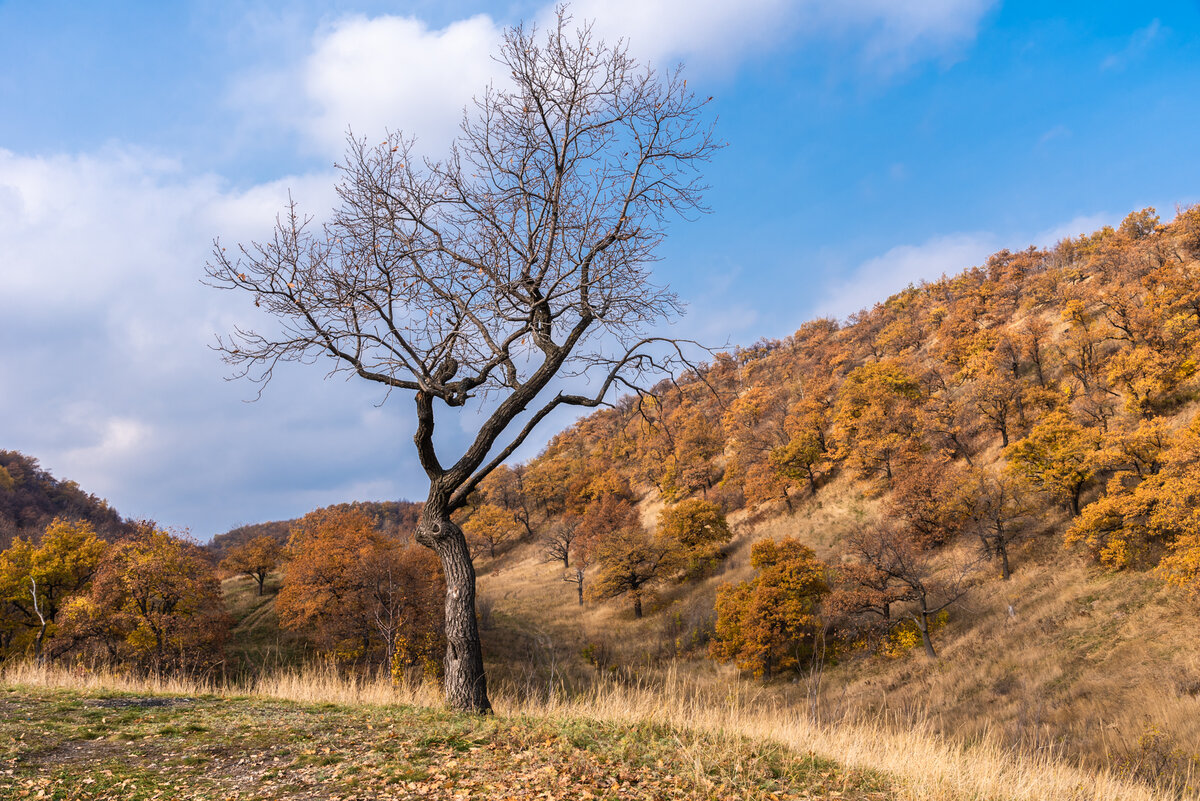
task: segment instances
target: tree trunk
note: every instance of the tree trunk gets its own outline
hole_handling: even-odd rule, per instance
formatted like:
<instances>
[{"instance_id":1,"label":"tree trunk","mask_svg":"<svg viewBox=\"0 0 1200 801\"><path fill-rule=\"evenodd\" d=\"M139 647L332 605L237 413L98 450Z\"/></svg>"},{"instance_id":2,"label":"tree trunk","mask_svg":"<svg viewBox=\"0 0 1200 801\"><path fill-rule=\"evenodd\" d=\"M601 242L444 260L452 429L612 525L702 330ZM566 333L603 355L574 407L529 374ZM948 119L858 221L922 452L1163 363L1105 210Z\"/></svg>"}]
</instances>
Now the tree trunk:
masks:
<instances>
[{"instance_id":1,"label":"tree trunk","mask_svg":"<svg viewBox=\"0 0 1200 801\"><path fill-rule=\"evenodd\" d=\"M418 541L434 550L440 558L446 582L445 613L446 654L444 664L446 701L452 709L487 714L493 711L488 698L475 605L476 576L465 538L460 528L452 522L444 505L439 510L435 493L431 492L422 514L416 537Z\"/></svg>"},{"instance_id":2,"label":"tree trunk","mask_svg":"<svg viewBox=\"0 0 1200 801\"><path fill-rule=\"evenodd\" d=\"M261 573L255 575L257 583L257 595L260 597L264 595L264 586L266 575L267 574Z\"/></svg>"},{"instance_id":3,"label":"tree trunk","mask_svg":"<svg viewBox=\"0 0 1200 801\"><path fill-rule=\"evenodd\" d=\"M584 579L582 570L579 570L577 578L577 594L579 607L584 605Z\"/></svg>"},{"instance_id":4,"label":"tree trunk","mask_svg":"<svg viewBox=\"0 0 1200 801\"><path fill-rule=\"evenodd\" d=\"M1002 580L1009 580L1011 576L1011 572L1007 549L1002 539L996 542L996 549L1001 558L1002 576Z\"/></svg>"},{"instance_id":5,"label":"tree trunk","mask_svg":"<svg viewBox=\"0 0 1200 801\"><path fill-rule=\"evenodd\" d=\"M635 619L641 619L643 615L642 598L640 593L636 592L633 595L633 610Z\"/></svg>"},{"instance_id":6,"label":"tree trunk","mask_svg":"<svg viewBox=\"0 0 1200 801\"><path fill-rule=\"evenodd\" d=\"M922 611L921 617L917 624L921 634L925 653L930 659L936 659L937 655L932 643L929 631L928 613Z\"/></svg>"},{"instance_id":7,"label":"tree trunk","mask_svg":"<svg viewBox=\"0 0 1200 801\"><path fill-rule=\"evenodd\" d=\"M46 621L42 621L35 639L34 648L34 654L35 662L39 664L43 664L43 647L45 634L48 624Z\"/></svg>"}]
</instances>

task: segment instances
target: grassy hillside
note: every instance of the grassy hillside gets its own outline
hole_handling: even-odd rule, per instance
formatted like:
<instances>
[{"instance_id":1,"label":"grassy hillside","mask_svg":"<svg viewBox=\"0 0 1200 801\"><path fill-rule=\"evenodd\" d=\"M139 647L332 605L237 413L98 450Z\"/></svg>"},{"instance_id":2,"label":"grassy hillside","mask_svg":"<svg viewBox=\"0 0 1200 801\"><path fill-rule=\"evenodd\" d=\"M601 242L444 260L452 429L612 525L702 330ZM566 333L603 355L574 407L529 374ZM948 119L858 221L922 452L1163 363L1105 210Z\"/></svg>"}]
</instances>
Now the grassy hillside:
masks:
<instances>
[{"instance_id":1,"label":"grassy hillside","mask_svg":"<svg viewBox=\"0 0 1200 801\"><path fill-rule=\"evenodd\" d=\"M853 653L819 671L760 685L764 703L779 703L829 723L884 722L900 731L919 725L955 742L968 743L986 739L1020 751L1047 754L1094 769L1117 770L1149 780L1194 782L1200 769L1200 645L1194 636L1195 611L1189 598L1145 574L1106 572L1064 556L1051 538L1019 551L1022 569L1003 585L994 577L936 633L941 658L931 662L916 647L893 657ZM748 545L759 537L798 536L828 553L848 515L839 505L815 501L799 506L795 514L741 524L722 573L696 586L670 588L642 620L634 620L626 606L610 604L577 605L572 586L560 582L558 570L542 561L535 545L523 546L480 570L481 602L488 611L483 637L493 672L535 692L552 680L578 688L610 672L652 683L671 671L682 672L715 693L741 679L735 667L709 662L695 637L711 620L712 598L719 583L749 577Z\"/></svg>"},{"instance_id":2,"label":"grassy hillside","mask_svg":"<svg viewBox=\"0 0 1200 801\"><path fill-rule=\"evenodd\" d=\"M1194 540L1200 460L1185 447L1200 410L1200 209L1190 209L1165 226L1148 211L1131 214L1123 224L1043 250L998 253L984 266L903 292L841 324L825 320L806 324L791 337L724 354L647 404L627 400L573 425L528 465L504 468L485 484L464 516L486 507L512 515L513 526L494 557L478 556L480 619L490 677L517 704L547 704L613 686L643 688L668 704L683 679L693 702L720 708L732 686L750 686L768 732L795 718L844 731L870 730L890 743L916 729L943 743L978 744L1194 793L1200 774L1200 641L1195 636L1196 598L1186 576L1157 567L1170 557L1185 565ZM847 546L850 536L890 526L926 538L921 545L935 567L974 561L970 595L946 611L933 634L939 658L929 659L899 625L913 601L902 601L888 624L857 636L864 617L828 612L795 671L764 683L708 658L719 588L751 578L750 549L760 539L797 538L824 560L833 586L856 557ZM719 503L734 532L715 571L699 578L664 577L642 591L645 617L633 615L629 596L604 601L590 591L604 566L590 565L585 605L539 539L560 523L584 520L610 496L635 508L645 537L653 536L660 511L689 497ZM1028 505L1008 553L1013 576L1004 580L995 552L982 559L971 476L1012 479ZM230 593L239 623L234 646L246 663L287 664L304 653L282 643L270 602ZM895 763L876 751L858 761L908 776L914 758L899 746Z\"/></svg>"}]
</instances>

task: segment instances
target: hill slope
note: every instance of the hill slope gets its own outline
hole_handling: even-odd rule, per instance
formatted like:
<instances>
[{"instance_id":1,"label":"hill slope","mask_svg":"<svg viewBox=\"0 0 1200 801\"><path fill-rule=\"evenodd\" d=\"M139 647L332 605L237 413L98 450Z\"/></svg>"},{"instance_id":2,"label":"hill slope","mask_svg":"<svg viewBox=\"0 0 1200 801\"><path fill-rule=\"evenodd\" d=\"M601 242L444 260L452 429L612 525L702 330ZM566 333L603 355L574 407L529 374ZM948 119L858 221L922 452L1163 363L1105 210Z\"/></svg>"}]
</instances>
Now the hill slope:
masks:
<instances>
[{"instance_id":1,"label":"hill slope","mask_svg":"<svg viewBox=\"0 0 1200 801\"><path fill-rule=\"evenodd\" d=\"M37 460L16 451L0 451L0 550L4 550L16 536L37 538L49 523L56 517L90 521L100 536L111 541L132 531L132 526L103 500L83 490L73 481L57 478L41 468Z\"/></svg>"},{"instance_id":2,"label":"hill slope","mask_svg":"<svg viewBox=\"0 0 1200 801\"><path fill-rule=\"evenodd\" d=\"M610 680L656 686L680 671L716 695L740 678L737 668L707 659L720 587L754 577L748 554L754 541L792 537L808 545L826 562L834 589L847 587L846 565L862 564L853 537L895 529L916 540L935 575L952 565L975 563L971 593L950 608L932 633L939 657L925 658L905 627L913 600L899 599L884 626L860 609L826 609L810 641L828 645L764 687L762 699L825 721L886 720L903 730L917 723L968 743L986 735L1011 748L1056 756L1157 781L1193 783L1200 758L1200 643L1194 635L1196 603L1186 575L1166 568L1191 557L1200 459L1194 449L1200 389L1200 209L1189 209L1164 226L1150 210L1132 213L1123 224L1043 250L998 253L983 266L907 290L842 322L814 320L788 338L725 354L649 402L626 400L560 433L537 460L500 471L473 505L500 507L513 515L514 532L495 557L478 559L481 624L491 676L524 697L581 691ZM628 598L580 603L560 564L546 560L544 536L590 513L611 497L636 506L645 533L654 531L660 510L692 496L714 501L727 513L734 535L714 573L695 581L661 580L642 589L646 617L634 618ZM980 503L986 481L1013 481L1026 505L1005 548L1012 578L1003 578L998 551L981 552ZM595 563L584 570L588 588L599 573Z\"/></svg>"}]
</instances>

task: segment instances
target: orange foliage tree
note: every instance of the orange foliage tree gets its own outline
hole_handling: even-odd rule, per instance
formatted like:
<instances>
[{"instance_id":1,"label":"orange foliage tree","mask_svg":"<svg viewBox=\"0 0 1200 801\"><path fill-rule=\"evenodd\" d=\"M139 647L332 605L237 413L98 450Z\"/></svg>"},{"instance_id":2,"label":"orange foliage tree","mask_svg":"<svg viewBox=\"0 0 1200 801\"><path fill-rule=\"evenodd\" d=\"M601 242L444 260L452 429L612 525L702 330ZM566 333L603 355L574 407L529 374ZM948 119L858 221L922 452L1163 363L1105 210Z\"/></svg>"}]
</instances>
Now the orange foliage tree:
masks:
<instances>
[{"instance_id":1,"label":"orange foliage tree","mask_svg":"<svg viewBox=\"0 0 1200 801\"><path fill-rule=\"evenodd\" d=\"M322 509L305 515L293 528L285 551L284 582L275 606L282 625L307 635L323 651L346 659L372 659L392 669L399 664L420 665L433 658L443 644L439 598L443 587L437 559L425 549L386 538L376 531L370 518L359 509Z\"/></svg>"},{"instance_id":2,"label":"orange foliage tree","mask_svg":"<svg viewBox=\"0 0 1200 801\"><path fill-rule=\"evenodd\" d=\"M658 536L662 541L676 543L685 559L684 575L688 578L697 578L710 572L722 556L720 548L731 539L732 534L720 505L702 499L692 498L666 508L661 512L658 522Z\"/></svg>"},{"instance_id":3,"label":"orange foliage tree","mask_svg":"<svg viewBox=\"0 0 1200 801\"><path fill-rule=\"evenodd\" d=\"M834 426L840 456L865 475L883 474L891 482L895 467L903 455L919 450L918 411L922 397L922 387L906 366L893 360L867 363L851 372L839 390L835 405Z\"/></svg>"},{"instance_id":4,"label":"orange foliage tree","mask_svg":"<svg viewBox=\"0 0 1200 801\"><path fill-rule=\"evenodd\" d=\"M279 564L281 549L279 541L269 535L260 535L230 549L220 565L222 569L234 574L247 576L255 580L259 597L263 595L265 580Z\"/></svg>"},{"instance_id":5,"label":"orange foliage tree","mask_svg":"<svg viewBox=\"0 0 1200 801\"><path fill-rule=\"evenodd\" d=\"M1199 415L1160 456L1161 469L1139 481L1132 471L1119 472L1110 480L1107 495L1087 507L1068 530L1064 540L1067 545L1082 545L1101 563L1114 569L1153 563L1166 551L1161 570L1172 581L1183 583L1196 556L1193 550L1200 524L1200 422Z\"/></svg>"},{"instance_id":6,"label":"orange foliage tree","mask_svg":"<svg viewBox=\"0 0 1200 801\"><path fill-rule=\"evenodd\" d=\"M1081 510L1081 495L1095 474L1095 456L1100 447L1100 437L1098 431L1081 426L1066 410L1060 409L1049 414L1033 427L1028 436L1006 448L1005 454L1013 470L1033 486L1066 504L1073 514L1078 515Z\"/></svg>"},{"instance_id":7,"label":"orange foliage tree","mask_svg":"<svg viewBox=\"0 0 1200 801\"><path fill-rule=\"evenodd\" d=\"M613 496L607 496L588 505L582 524L587 536L594 542L593 553L599 570L590 594L600 600L626 596L630 598L634 617L642 618L644 609L643 601L654 586L670 578L681 566L682 555L679 544L671 538L647 532L642 525L637 511L627 500Z\"/></svg>"},{"instance_id":8,"label":"orange foliage tree","mask_svg":"<svg viewBox=\"0 0 1200 801\"><path fill-rule=\"evenodd\" d=\"M144 522L133 537L111 546L99 567L87 593L74 596L63 610L62 631L75 643L88 642L102 646L112 658L130 660L149 670L195 670L219 660L231 621L225 611L218 578L201 549L190 541Z\"/></svg>"},{"instance_id":9,"label":"orange foliage tree","mask_svg":"<svg viewBox=\"0 0 1200 801\"><path fill-rule=\"evenodd\" d=\"M825 567L816 557L813 551L795 539L788 538L777 542L767 539L755 543L751 550L751 565L759 572L751 580L736 584L725 584L718 590L714 639L710 646L710 655L719 660L734 661L740 668L753 671L755 675L769 678L775 673L791 669L797 671L812 656L815 642L822 628L820 609L821 600L829 591Z\"/></svg>"},{"instance_id":10,"label":"orange foliage tree","mask_svg":"<svg viewBox=\"0 0 1200 801\"><path fill-rule=\"evenodd\" d=\"M506 508L490 503L485 503L472 510L462 527L469 544L480 550L486 546L489 557L495 558L497 546L518 537L521 532L521 525L514 513Z\"/></svg>"}]
</instances>

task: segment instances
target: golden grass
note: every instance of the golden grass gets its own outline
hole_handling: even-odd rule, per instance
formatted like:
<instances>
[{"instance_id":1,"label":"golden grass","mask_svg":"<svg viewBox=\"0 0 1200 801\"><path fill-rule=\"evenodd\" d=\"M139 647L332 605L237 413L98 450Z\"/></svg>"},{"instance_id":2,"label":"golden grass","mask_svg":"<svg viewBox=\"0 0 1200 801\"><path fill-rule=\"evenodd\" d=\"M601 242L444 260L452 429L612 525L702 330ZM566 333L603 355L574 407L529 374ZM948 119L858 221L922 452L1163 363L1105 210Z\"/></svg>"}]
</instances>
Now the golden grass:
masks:
<instances>
[{"instance_id":1,"label":"golden grass","mask_svg":"<svg viewBox=\"0 0 1200 801\"><path fill-rule=\"evenodd\" d=\"M701 732L721 738L741 737L778 743L801 753L813 753L849 767L873 770L889 775L895 783L894 797L906 801L1159 801L1180 797L1128 782L1105 772L1087 772L1056 760L1051 753L1035 756L1013 752L985 734L968 745L950 743L921 722L902 732L883 721L819 725L795 707L785 707L759 687L732 681L721 698L668 670L665 683L656 687L603 683L574 698L551 691L536 698L498 686L492 696L501 714L556 718L592 719L619 723L667 725L684 732ZM355 705L407 704L434 708L443 706L437 688L425 683L398 687L383 679L345 677L329 667L287 672L231 686L172 678L142 678L109 671L83 671L16 663L0 669L0 682L6 685L140 693L247 695L304 702Z\"/></svg>"}]
</instances>

